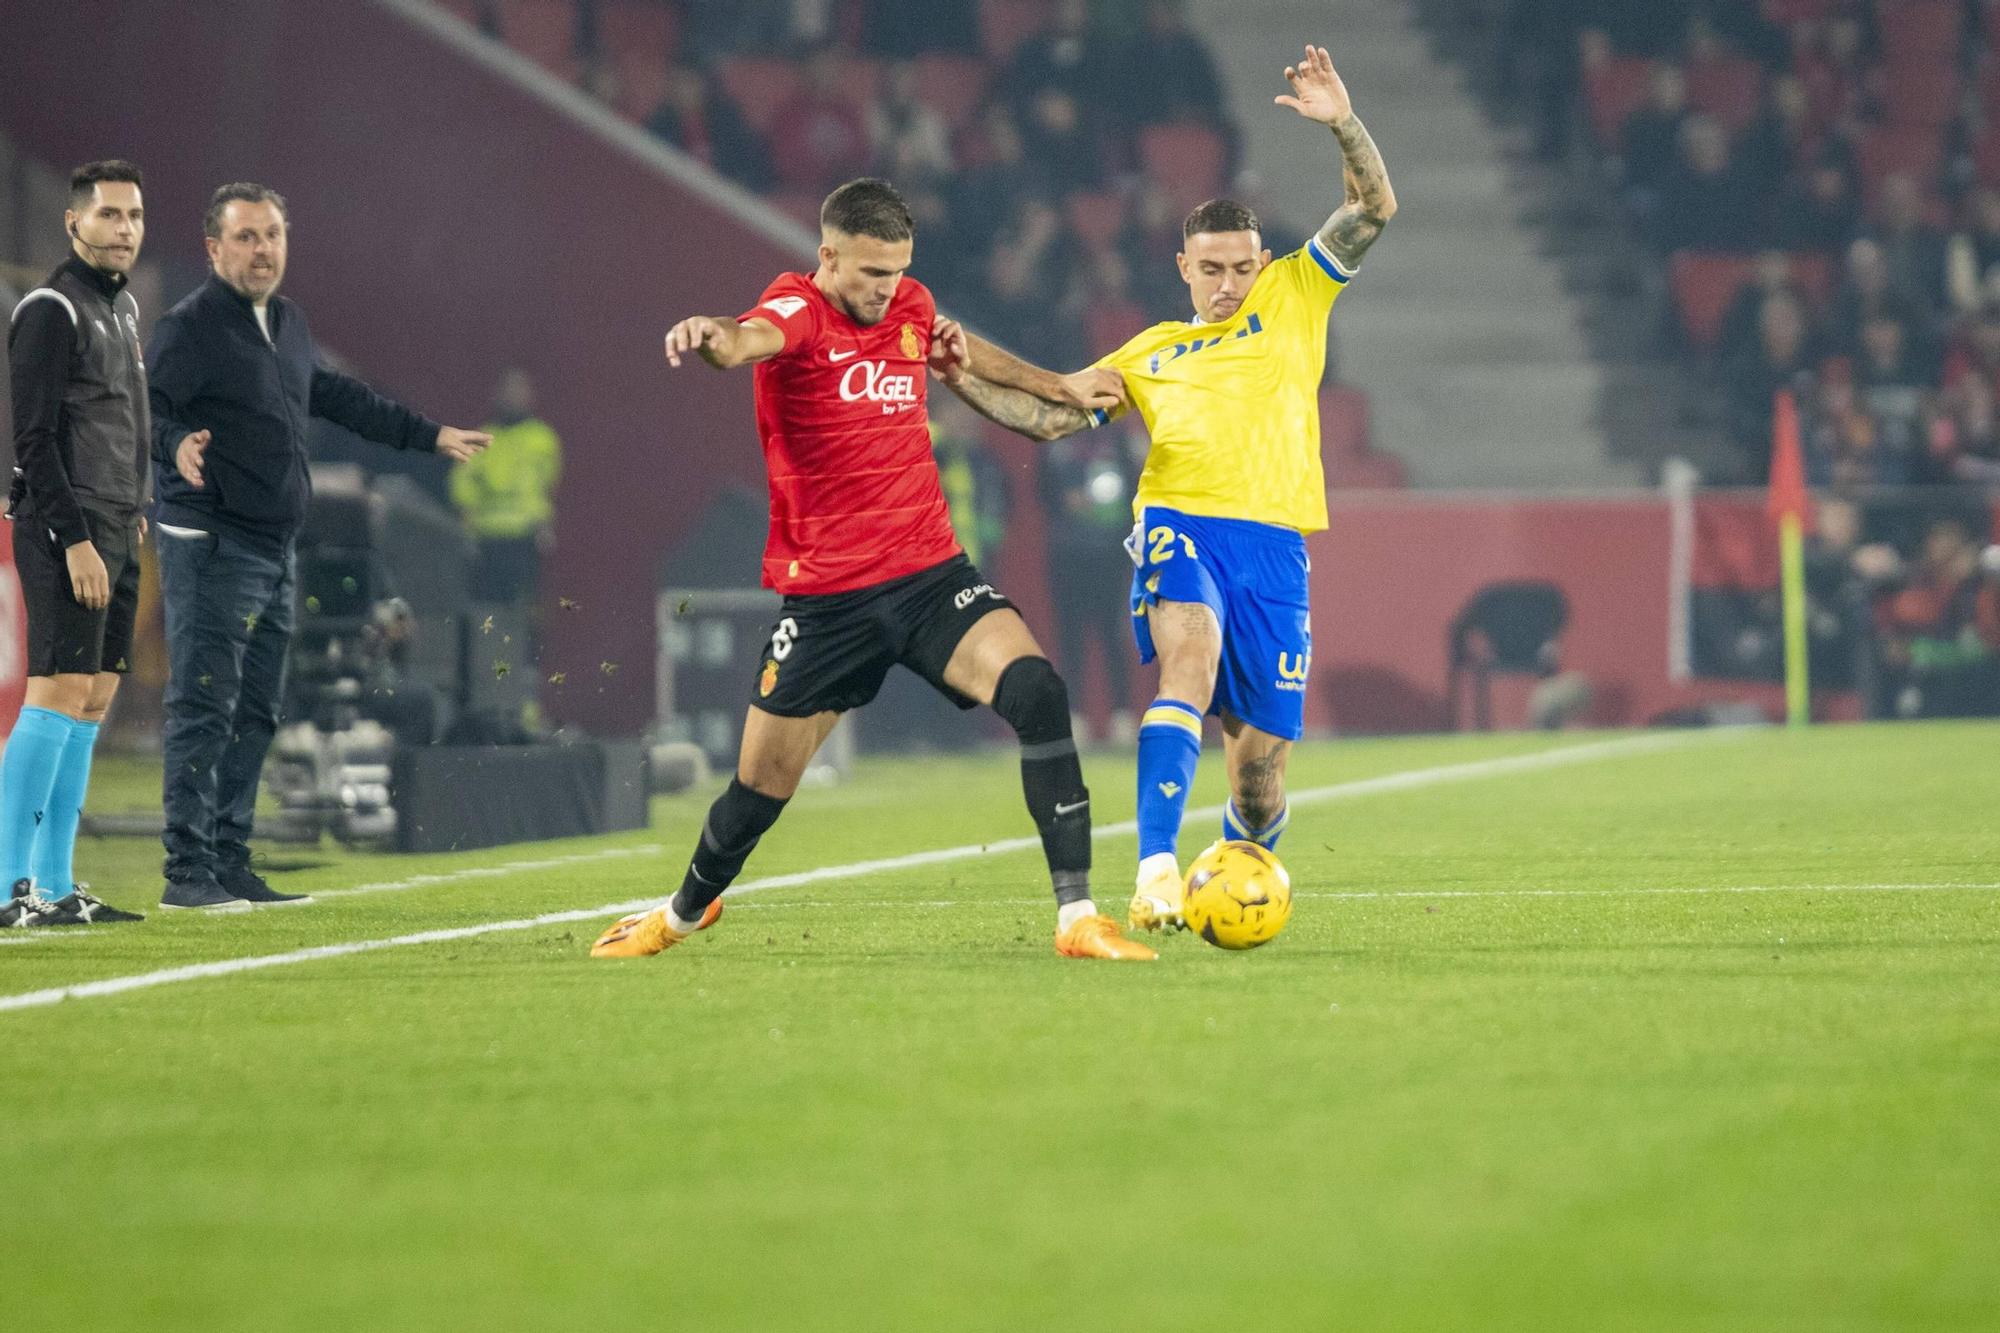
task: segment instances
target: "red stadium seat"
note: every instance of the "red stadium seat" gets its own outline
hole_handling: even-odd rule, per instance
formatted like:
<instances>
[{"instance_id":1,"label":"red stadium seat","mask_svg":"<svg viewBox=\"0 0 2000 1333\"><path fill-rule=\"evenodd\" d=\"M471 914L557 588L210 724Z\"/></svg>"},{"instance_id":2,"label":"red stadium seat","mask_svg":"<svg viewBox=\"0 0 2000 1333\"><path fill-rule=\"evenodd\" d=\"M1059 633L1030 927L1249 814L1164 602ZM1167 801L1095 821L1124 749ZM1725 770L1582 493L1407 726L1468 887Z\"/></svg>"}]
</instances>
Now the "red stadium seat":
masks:
<instances>
[{"instance_id":1,"label":"red stadium seat","mask_svg":"<svg viewBox=\"0 0 2000 1333\"><path fill-rule=\"evenodd\" d=\"M1839 268L1836 256L1825 252L1796 252L1791 255L1794 278L1815 311L1824 310L1831 301L1839 274Z\"/></svg>"},{"instance_id":2,"label":"red stadium seat","mask_svg":"<svg viewBox=\"0 0 2000 1333\"><path fill-rule=\"evenodd\" d=\"M1989 131L1974 145L1972 157L1979 183L1989 186L2000 186L2000 132Z\"/></svg>"},{"instance_id":3,"label":"red stadium seat","mask_svg":"<svg viewBox=\"0 0 2000 1333\"><path fill-rule=\"evenodd\" d=\"M1885 178L1898 174L1909 176L1928 192L1935 188L1943 160L1942 138L1937 129L1927 126L1881 125L1862 135L1856 146L1865 193L1871 200Z\"/></svg>"},{"instance_id":4,"label":"red stadium seat","mask_svg":"<svg viewBox=\"0 0 2000 1333\"><path fill-rule=\"evenodd\" d=\"M465 23L476 28L478 23L478 7L475 0L437 0L438 5Z\"/></svg>"},{"instance_id":5,"label":"red stadium seat","mask_svg":"<svg viewBox=\"0 0 2000 1333\"><path fill-rule=\"evenodd\" d=\"M1319 406L1323 452L1330 460L1336 457L1351 457L1370 452L1372 431L1369 399L1364 391L1350 386L1334 385L1321 388Z\"/></svg>"},{"instance_id":6,"label":"red stadium seat","mask_svg":"<svg viewBox=\"0 0 2000 1333\"><path fill-rule=\"evenodd\" d=\"M1680 325L1691 346L1704 350L1712 349L1718 341L1724 317L1740 289L1751 278L1754 260L1746 256L1679 250L1670 257L1670 285Z\"/></svg>"},{"instance_id":7,"label":"red stadium seat","mask_svg":"<svg viewBox=\"0 0 2000 1333\"><path fill-rule=\"evenodd\" d=\"M1957 114L1960 90L1956 72L1926 60L1915 65L1892 65L1887 68L1884 86L1889 92L1885 105L1887 122L1895 125L1936 130L1950 123Z\"/></svg>"},{"instance_id":8,"label":"red stadium seat","mask_svg":"<svg viewBox=\"0 0 2000 1333\"><path fill-rule=\"evenodd\" d=\"M1126 203L1123 196L1114 192L1079 192L1070 194L1065 202L1065 213L1072 231L1092 250L1103 250L1113 247L1124 225L1126 216Z\"/></svg>"},{"instance_id":9,"label":"red stadium seat","mask_svg":"<svg viewBox=\"0 0 2000 1333\"><path fill-rule=\"evenodd\" d=\"M1181 209L1190 207L1222 193L1227 149L1221 135L1206 125L1186 123L1150 126L1141 131L1138 144L1140 159L1147 174L1158 182Z\"/></svg>"},{"instance_id":10,"label":"red stadium seat","mask_svg":"<svg viewBox=\"0 0 2000 1333\"><path fill-rule=\"evenodd\" d=\"M1732 132L1739 131L1756 118L1760 107L1763 80L1762 69L1752 61L1731 57L1689 66L1686 71L1687 102L1695 110L1713 116L1724 123Z\"/></svg>"},{"instance_id":11,"label":"red stadium seat","mask_svg":"<svg viewBox=\"0 0 2000 1333\"><path fill-rule=\"evenodd\" d=\"M571 0L503 0L500 31L510 47L567 82L575 82L582 68L575 52L575 11Z\"/></svg>"},{"instance_id":12,"label":"red stadium seat","mask_svg":"<svg viewBox=\"0 0 2000 1333\"><path fill-rule=\"evenodd\" d=\"M635 69L642 57L663 68L672 62L677 52L677 8L667 0L600 0L599 19L599 37L604 53L622 68L628 60Z\"/></svg>"},{"instance_id":13,"label":"red stadium seat","mask_svg":"<svg viewBox=\"0 0 2000 1333\"><path fill-rule=\"evenodd\" d=\"M985 93L989 70L985 62L969 57L944 54L927 54L915 58L915 75L921 100L944 117L954 132L967 123Z\"/></svg>"},{"instance_id":14,"label":"red stadium seat","mask_svg":"<svg viewBox=\"0 0 2000 1333\"><path fill-rule=\"evenodd\" d=\"M623 118L642 125L664 100L667 81L667 66L648 51L627 50L612 56L616 87L614 107Z\"/></svg>"},{"instance_id":15,"label":"red stadium seat","mask_svg":"<svg viewBox=\"0 0 2000 1333\"><path fill-rule=\"evenodd\" d=\"M1585 99L1592 131L1600 147L1614 151L1619 147L1624 123L1646 102L1651 76L1651 62L1639 57L1615 56L1585 73Z\"/></svg>"},{"instance_id":16,"label":"red stadium seat","mask_svg":"<svg viewBox=\"0 0 2000 1333\"><path fill-rule=\"evenodd\" d=\"M1053 16L1054 0L979 0L982 49L992 61L1003 63L1011 58L1017 47L1048 24Z\"/></svg>"},{"instance_id":17,"label":"red stadium seat","mask_svg":"<svg viewBox=\"0 0 2000 1333\"><path fill-rule=\"evenodd\" d=\"M1876 6L1876 22L1884 52L1891 64L1905 65L1927 62L1934 66L1955 60L1961 44L1963 6L1956 0L1894 0Z\"/></svg>"},{"instance_id":18,"label":"red stadium seat","mask_svg":"<svg viewBox=\"0 0 2000 1333\"><path fill-rule=\"evenodd\" d=\"M882 82L883 62L876 58L859 56L849 53L840 58L841 69L840 84L846 100L865 113L876 98Z\"/></svg>"},{"instance_id":19,"label":"red stadium seat","mask_svg":"<svg viewBox=\"0 0 2000 1333\"><path fill-rule=\"evenodd\" d=\"M722 62L718 68L718 75L724 88L737 105L747 123L760 132L768 133L779 110L797 91L800 85L800 70L789 60L767 57L735 57Z\"/></svg>"}]
</instances>

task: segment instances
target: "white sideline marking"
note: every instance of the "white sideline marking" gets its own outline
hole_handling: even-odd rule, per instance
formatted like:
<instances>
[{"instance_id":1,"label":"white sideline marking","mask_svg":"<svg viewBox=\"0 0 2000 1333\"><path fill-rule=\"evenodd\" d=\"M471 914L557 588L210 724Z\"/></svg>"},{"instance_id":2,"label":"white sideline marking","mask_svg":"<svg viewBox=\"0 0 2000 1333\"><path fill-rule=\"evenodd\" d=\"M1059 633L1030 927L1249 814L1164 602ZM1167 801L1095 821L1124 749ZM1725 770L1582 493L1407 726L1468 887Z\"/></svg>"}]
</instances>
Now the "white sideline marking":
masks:
<instances>
[{"instance_id":1,"label":"white sideline marking","mask_svg":"<svg viewBox=\"0 0 2000 1333\"><path fill-rule=\"evenodd\" d=\"M649 908L661 902L657 896L591 908L368 940L330 944L265 955L227 959L0 996L0 1012L46 1006L66 1000L119 994L145 988L394 948L444 942L619 915ZM1515 756L1412 770L1294 792L1293 805L1312 804L1510 774L1517 774L1690 745L1702 740L1741 735L1745 731L1733 728L1629 736ZM732 887L730 896L995 855L1040 846L1038 837L1024 837L915 853L752 880ZM1136 832L1136 820L1095 828L1094 838L1109 838ZM1221 805L1187 811L1187 818L1219 818ZM418 884L392 880L391 884L419 888ZM612 849L637 855L641 849ZM433 877L411 877L434 884Z\"/></svg>"}]
</instances>

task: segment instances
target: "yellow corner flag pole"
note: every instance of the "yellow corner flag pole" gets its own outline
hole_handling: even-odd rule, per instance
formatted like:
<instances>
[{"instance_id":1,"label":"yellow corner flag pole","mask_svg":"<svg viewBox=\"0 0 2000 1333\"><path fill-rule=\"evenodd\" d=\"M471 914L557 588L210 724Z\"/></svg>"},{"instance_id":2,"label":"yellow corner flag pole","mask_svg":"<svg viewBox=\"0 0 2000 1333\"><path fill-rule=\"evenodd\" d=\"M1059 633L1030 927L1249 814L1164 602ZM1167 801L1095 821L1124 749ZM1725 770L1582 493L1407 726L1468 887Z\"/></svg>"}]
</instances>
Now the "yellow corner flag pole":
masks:
<instances>
[{"instance_id":1,"label":"yellow corner flag pole","mask_svg":"<svg viewBox=\"0 0 2000 1333\"><path fill-rule=\"evenodd\" d=\"M1792 727L1805 726L1810 718L1809 667L1802 522L1799 514L1787 513L1780 518L1779 529L1784 640L1787 724Z\"/></svg>"},{"instance_id":2,"label":"yellow corner flag pole","mask_svg":"<svg viewBox=\"0 0 2000 1333\"><path fill-rule=\"evenodd\" d=\"M1803 536L1810 503L1806 488L1796 404L1790 391L1780 390L1774 404L1774 432L1768 510L1777 519L1780 553L1782 612L1784 633L1787 725L1801 728L1810 721L1811 708Z\"/></svg>"}]
</instances>

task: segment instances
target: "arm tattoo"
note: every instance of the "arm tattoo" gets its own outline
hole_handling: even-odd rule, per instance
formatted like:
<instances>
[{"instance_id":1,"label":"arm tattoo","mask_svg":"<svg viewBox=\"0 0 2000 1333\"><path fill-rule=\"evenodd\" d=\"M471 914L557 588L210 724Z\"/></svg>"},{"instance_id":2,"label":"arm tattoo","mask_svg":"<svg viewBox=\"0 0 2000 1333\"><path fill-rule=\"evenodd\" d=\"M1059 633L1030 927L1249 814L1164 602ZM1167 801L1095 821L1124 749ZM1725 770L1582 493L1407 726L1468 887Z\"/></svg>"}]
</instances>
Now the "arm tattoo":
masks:
<instances>
[{"instance_id":1,"label":"arm tattoo","mask_svg":"<svg viewBox=\"0 0 2000 1333\"><path fill-rule=\"evenodd\" d=\"M1380 234L1395 209L1393 191L1388 182L1385 164L1370 134L1357 116L1350 114L1332 128L1342 150L1346 202L1332 214L1318 234L1321 241L1350 272Z\"/></svg>"},{"instance_id":2,"label":"arm tattoo","mask_svg":"<svg viewBox=\"0 0 2000 1333\"><path fill-rule=\"evenodd\" d=\"M1082 430L1093 424L1089 415L1079 408L1050 402L1022 390L999 386L969 372L952 388L968 405L991 421L1032 439L1050 441Z\"/></svg>"}]
</instances>

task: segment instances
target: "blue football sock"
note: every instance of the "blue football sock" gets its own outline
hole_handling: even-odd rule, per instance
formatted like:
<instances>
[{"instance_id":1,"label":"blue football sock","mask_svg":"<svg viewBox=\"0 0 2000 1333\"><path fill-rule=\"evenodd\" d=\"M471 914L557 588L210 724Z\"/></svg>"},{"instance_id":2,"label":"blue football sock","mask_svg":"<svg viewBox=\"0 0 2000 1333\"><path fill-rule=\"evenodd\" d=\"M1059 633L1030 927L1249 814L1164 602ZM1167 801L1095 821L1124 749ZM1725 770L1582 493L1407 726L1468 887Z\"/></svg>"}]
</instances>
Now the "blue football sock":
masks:
<instances>
[{"instance_id":1,"label":"blue football sock","mask_svg":"<svg viewBox=\"0 0 2000 1333\"><path fill-rule=\"evenodd\" d=\"M75 841L87 790L94 748L99 732L99 723L78 720L71 722L69 738L56 769L53 786L47 799L47 814L36 833L30 865L40 895L56 902L68 897L74 890L73 858Z\"/></svg>"},{"instance_id":2,"label":"blue football sock","mask_svg":"<svg viewBox=\"0 0 2000 1333\"><path fill-rule=\"evenodd\" d=\"M0 759L0 893L8 892L16 881L30 877L32 853L38 828L45 821L57 773L74 724L68 716L40 707L23 707Z\"/></svg>"},{"instance_id":3,"label":"blue football sock","mask_svg":"<svg viewBox=\"0 0 2000 1333\"><path fill-rule=\"evenodd\" d=\"M1259 828L1251 828L1243 820L1232 798L1225 806L1223 818L1224 839L1254 842L1273 851L1289 820L1289 800L1285 802L1271 821Z\"/></svg>"},{"instance_id":4,"label":"blue football sock","mask_svg":"<svg viewBox=\"0 0 2000 1333\"><path fill-rule=\"evenodd\" d=\"M1201 712L1191 704L1159 697L1147 710L1140 723L1138 747L1138 814L1140 859L1162 852L1175 853L1188 794L1195 772L1201 746Z\"/></svg>"}]
</instances>

